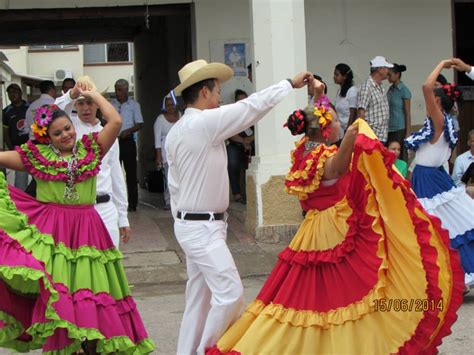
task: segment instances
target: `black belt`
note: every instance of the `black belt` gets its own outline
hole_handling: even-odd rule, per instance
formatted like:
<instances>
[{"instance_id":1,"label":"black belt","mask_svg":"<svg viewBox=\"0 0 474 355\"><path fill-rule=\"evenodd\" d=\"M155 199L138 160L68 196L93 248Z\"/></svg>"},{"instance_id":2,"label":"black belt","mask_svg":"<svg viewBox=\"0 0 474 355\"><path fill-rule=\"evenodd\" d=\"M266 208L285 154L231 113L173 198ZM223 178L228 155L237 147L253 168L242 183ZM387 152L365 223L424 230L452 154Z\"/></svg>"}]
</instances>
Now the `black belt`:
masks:
<instances>
[{"instance_id":1,"label":"black belt","mask_svg":"<svg viewBox=\"0 0 474 355\"><path fill-rule=\"evenodd\" d=\"M109 202L111 198L110 195L106 194L104 195L96 196L96 202L97 204Z\"/></svg>"},{"instance_id":2,"label":"black belt","mask_svg":"<svg viewBox=\"0 0 474 355\"><path fill-rule=\"evenodd\" d=\"M224 220L225 216L225 213L212 213L214 214L208 213L184 213L178 210L177 214L177 218L179 219L197 221L204 220L202 221L207 221L211 220L212 215L214 216L214 220Z\"/></svg>"}]
</instances>

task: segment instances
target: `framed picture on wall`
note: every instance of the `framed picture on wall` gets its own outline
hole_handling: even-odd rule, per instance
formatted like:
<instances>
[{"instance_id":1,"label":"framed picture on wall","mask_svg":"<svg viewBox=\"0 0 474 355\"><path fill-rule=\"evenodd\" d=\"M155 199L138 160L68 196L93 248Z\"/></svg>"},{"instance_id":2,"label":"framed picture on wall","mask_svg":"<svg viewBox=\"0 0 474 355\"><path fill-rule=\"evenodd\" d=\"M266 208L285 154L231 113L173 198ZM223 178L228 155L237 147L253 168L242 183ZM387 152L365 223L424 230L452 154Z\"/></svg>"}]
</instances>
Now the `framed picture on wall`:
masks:
<instances>
[{"instance_id":1,"label":"framed picture on wall","mask_svg":"<svg viewBox=\"0 0 474 355\"><path fill-rule=\"evenodd\" d=\"M246 44L243 42L233 42L229 43L224 43L224 56L225 64L231 67L234 71L234 76L247 76L247 71L246 48Z\"/></svg>"},{"instance_id":2,"label":"framed picture on wall","mask_svg":"<svg viewBox=\"0 0 474 355\"><path fill-rule=\"evenodd\" d=\"M221 94L223 101L225 104L234 102L234 95L236 89L244 90L246 93L250 94L254 92L253 83L247 78L247 67L252 61L252 49L248 38L229 38L225 39L209 40L209 58L211 62L218 62L228 64L234 71L234 76L222 85L221 90L222 90Z\"/></svg>"}]
</instances>

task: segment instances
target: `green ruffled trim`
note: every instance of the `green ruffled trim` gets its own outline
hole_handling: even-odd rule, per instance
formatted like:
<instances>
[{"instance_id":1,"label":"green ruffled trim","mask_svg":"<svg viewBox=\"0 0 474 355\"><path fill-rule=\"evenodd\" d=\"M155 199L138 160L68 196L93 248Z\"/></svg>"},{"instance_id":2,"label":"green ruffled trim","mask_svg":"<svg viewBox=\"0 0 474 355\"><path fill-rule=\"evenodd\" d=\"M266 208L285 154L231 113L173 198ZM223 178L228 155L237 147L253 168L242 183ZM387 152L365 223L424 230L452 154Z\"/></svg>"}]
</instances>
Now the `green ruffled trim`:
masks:
<instances>
[{"instance_id":1,"label":"green ruffled trim","mask_svg":"<svg viewBox=\"0 0 474 355\"><path fill-rule=\"evenodd\" d=\"M41 348L41 344L36 343L33 341L27 342L16 340L25 330L20 322L19 322L14 318L6 313L0 311L0 320L5 323L5 327L0 330L0 345L5 348L13 349L18 352L29 352L29 351Z\"/></svg>"},{"instance_id":2,"label":"green ruffled trim","mask_svg":"<svg viewBox=\"0 0 474 355\"><path fill-rule=\"evenodd\" d=\"M31 252L34 257L44 263L46 271L53 277L53 282L63 284L68 288L69 292L73 293L80 289L90 289L94 293L107 292L116 300L121 299L131 294L123 266L119 261L124 257L118 249L99 250L94 247L84 246L77 249L70 249L62 243L55 244L53 236L41 233L36 226L28 223L28 217L24 214L17 210L8 193L3 176L0 173L0 227L12 238L19 242L26 251ZM29 288L22 287L21 291L25 293L37 293L39 289L36 284ZM16 289L17 281L10 285ZM71 273L76 275L73 284ZM8 213L1 210L6 209Z\"/></svg>"},{"instance_id":3,"label":"green ruffled trim","mask_svg":"<svg viewBox=\"0 0 474 355\"><path fill-rule=\"evenodd\" d=\"M60 173L67 173L67 167L62 167L58 168L44 165L36 158L34 154L29 148L27 144L22 144L21 148L34 168L46 174L54 176ZM88 134L88 138L91 142L90 147L94 153L94 159L89 164L80 166L78 170L81 174L85 171L94 170L100 163L101 151L101 147L94 138L92 133ZM60 160L58 156L50 149L48 145L42 144L37 144L36 146L39 152L46 160L50 161L59 162ZM79 160L85 158L88 153L81 138L77 143L77 156Z\"/></svg>"},{"instance_id":4,"label":"green ruffled trim","mask_svg":"<svg viewBox=\"0 0 474 355\"><path fill-rule=\"evenodd\" d=\"M13 324L14 326L9 333L5 332L5 343L0 337L0 346L12 348L18 351L26 351L40 348L45 342L47 338L54 334L55 328L63 328L67 330L69 339L74 339L72 343L65 348L59 351L47 352L49 354L66 355L79 350L84 339L91 340L98 340L98 349L105 349L101 351L110 352L118 351L118 353L129 354L149 353L154 350L154 345L152 341L147 339L135 344L127 336L114 337L107 340L97 329L85 328L80 328L73 324L60 318L51 305L59 299L59 295L42 271L19 266L15 267L0 266L0 274L5 280L10 281L17 277L22 277L25 282L31 281L38 283L41 278L45 288L51 293L46 305L45 317L51 321L47 323L35 323L25 331L32 336L33 340L29 343L22 343L11 338L16 335L17 338L23 331L20 323L18 329L18 322L7 315L8 324Z\"/></svg>"}]
</instances>

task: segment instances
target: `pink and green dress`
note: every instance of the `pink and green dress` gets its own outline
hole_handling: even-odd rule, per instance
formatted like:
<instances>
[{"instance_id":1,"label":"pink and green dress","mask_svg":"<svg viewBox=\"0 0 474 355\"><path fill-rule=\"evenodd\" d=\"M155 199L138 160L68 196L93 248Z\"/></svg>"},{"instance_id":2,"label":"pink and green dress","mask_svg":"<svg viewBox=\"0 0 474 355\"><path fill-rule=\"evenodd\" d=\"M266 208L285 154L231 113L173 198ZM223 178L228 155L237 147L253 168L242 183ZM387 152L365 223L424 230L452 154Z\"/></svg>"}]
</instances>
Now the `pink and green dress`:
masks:
<instances>
[{"instance_id":1,"label":"pink and green dress","mask_svg":"<svg viewBox=\"0 0 474 355\"><path fill-rule=\"evenodd\" d=\"M148 353L154 350L154 343L149 339L130 291L121 261L122 255L114 246L105 226L94 208L97 175L100 167L101 150L95 133L82 138L77 147L77 170L75 186L79 196L72 202L64 197L67 177L67 162L63 161L46 145L35 145L29 142L17 149L27 171L37 180L37 200L17 189L6 185L4 176L0 173L0 346L23 352L41 348L43 352L50 354L70 354L79 350L84 340L97 341L97 352L133 354Z\"/></svg>"}]
</instances>

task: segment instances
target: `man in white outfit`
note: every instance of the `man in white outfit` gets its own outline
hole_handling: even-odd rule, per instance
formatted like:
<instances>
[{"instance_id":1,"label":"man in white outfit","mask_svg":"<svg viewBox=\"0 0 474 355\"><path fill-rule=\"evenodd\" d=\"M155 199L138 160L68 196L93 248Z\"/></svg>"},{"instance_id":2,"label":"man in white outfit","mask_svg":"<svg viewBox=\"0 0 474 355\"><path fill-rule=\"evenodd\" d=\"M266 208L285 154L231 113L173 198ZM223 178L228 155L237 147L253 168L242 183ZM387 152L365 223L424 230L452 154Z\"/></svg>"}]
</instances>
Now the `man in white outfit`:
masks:
<instances>
[{"instance_id":1,"label":"man in white outfit","mask_svg":"<svg viewBox=\"0 0 474 355\"><path fill-rule=\"evenodd\" d=\"M186 304L179 336L177 354L203 354L206 348L212 347L231 323L237 319L240 314L243 303L243 287L232 256L226 244L226 213L229 203L229 184L227 172L227 157L225 143L226 139L252 126L290 93L294 87L299 88L314 81L311 73L304 72L281 82L236 103L219 107L221 101L220 92L220 84L233 76L232 68L220 63L208 63L202 59L186 64L179 72L180 84L174 91L176 95L181 95L187 108L181 119L171 128L165 143L169 167L168 176L172 212L175 219L174 229L176 237L186 256L188 279L186 290Z\"/></svg>"},{"instance_id":2,"label":"man in white outfit","mask_svg":"<svg viewBox=\"0 0 474 355\"><path fill-rule=\"evenodd\" d=\"M128 207L127 192L125 181L119 159L119 150L118 141L116 141L102 160L100 171L97 177L96 189L97 193L95 208L101 217L112 239L115 246L119 248L120 238L124 243L128 242L131 235L131 230L129 225L127 207ZM89 78L79 78L75 87L57 99L55 103L69 115L74 125L76 132L76 139L80 140L83 135L93 132L99 132L103 128L100 121L96 116L98 106L91 100L83 97L79 97L78 85L93 85ZM78 114L72 112L73 107Z\"/></svg>"}]
</instances>

